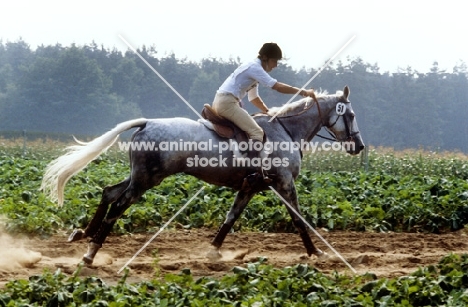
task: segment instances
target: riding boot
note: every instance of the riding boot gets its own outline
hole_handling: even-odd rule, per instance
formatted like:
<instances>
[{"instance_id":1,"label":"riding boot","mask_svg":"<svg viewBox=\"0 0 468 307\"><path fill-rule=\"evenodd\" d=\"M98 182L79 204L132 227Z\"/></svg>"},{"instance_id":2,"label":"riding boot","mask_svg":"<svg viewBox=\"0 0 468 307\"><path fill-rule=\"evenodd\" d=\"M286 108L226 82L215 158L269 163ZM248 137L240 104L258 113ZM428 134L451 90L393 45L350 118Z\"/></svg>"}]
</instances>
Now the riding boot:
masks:
<instances>
[{"instance_id":1,"label":"riding boot","mask_svg":"<svg viewBox=\"0 0 468 307\"><path fill-rule=\"evenodd\" d=\"M252 140L252 147L247 156L252 166L253 160L260 160L260 166L257 172L248 175L244 180L244 187L249 186L247 187L252 187L262 182L267 183L267 184L273 182L264 171L261 153L263 149L263 142L256 140Z\"/></svg>"}]
</instances>

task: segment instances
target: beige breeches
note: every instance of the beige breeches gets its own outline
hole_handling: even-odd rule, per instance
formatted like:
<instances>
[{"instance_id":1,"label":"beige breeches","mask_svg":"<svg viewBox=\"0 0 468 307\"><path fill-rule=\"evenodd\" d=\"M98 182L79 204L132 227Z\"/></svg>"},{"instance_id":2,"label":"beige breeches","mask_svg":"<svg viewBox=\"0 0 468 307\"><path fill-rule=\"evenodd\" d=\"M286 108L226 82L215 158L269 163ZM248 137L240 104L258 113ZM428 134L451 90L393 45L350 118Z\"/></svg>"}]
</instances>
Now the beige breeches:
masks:
<instances>
[{"instance_id":1,"label":"beige breeches","mask_svg":"<svg viewBox=\"0 0 468 307\"><path fill-rule=\"evenodd\" d=\"M221 116L231 121L236 125L242 130L248 134L249 138L256 140L263 141L264 134L263 129L259 126L248 112L240 106L240 102L234 95L230 94L223 94L217 93L214 98L213 105L214 110Z\"/></svg>"}]
</instances>

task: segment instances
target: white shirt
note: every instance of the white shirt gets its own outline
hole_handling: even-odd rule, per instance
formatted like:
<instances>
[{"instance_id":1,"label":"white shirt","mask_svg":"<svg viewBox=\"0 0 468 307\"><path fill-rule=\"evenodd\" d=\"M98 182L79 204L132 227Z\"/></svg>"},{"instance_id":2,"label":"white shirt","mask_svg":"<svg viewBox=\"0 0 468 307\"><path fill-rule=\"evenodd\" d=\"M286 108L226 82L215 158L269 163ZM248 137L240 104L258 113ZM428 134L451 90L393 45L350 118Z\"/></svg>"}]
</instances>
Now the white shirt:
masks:
<instances>
[{"instance_id":1,"label":"white shirt","mask_svg":"<svg viewBox=\"0 0 468 307\"><path fill-rule=\"evenodd\" d=\"M258 83L271 88L277 83L277 80L271 77L262 67L260 59L256 58L255 60L241 65L228 77L220 87L218 91L220 93L228 93L232 94L240 100L246 96L247 92L249 93L248 99L250 101L258 96Z\"/></svg>"}]
</instances>

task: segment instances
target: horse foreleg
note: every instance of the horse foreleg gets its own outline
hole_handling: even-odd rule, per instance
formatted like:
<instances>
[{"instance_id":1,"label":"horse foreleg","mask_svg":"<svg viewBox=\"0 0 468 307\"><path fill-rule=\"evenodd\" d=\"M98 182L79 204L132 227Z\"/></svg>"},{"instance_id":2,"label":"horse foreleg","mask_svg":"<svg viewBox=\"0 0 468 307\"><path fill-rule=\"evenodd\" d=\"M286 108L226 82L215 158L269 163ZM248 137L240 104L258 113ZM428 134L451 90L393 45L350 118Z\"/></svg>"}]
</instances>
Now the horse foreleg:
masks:
<instances>
[{"instance_id":1,"label":"horse foreleg","mask_svg":"<svg viewBox=\"0 0 468 307\"><path fill-rule=\"evenodd\" d=\"M231 208L227 215L226 219L223 224L219 229L215 237L211 243L214 246L215 250L210 252L208 255L211 258L220 257L219 249L222 245L227 235L232 228L235 222L238 218L254 195L256 193L249 191L244 191L239 191Z\"/></svg>"},{"instance_id":2,"label":"horse foreleg","mask_svg":"<svg viewBox=\"0 0 468 307\"><path fill-rule=\"evenodd\" d=\"M294 226L297 229L305 247L308 255L310 256L313 254L319 257L325 254L324 252L317 248L313 243L310 237L306 226L302 219L298 215L293 212L289 206L286 206L288 211L292 218ZM286 186L278 191L283 198L293 207L296 212L300 214L298 203L297 194L295 186L293 181Z\"/></svg>"},{"instance_id":3,"label":"horse foreleg","mask_svg":"<svg viewBox=\"0 0 468 307\"><path fill-rule=\"evenodd\" d=\"M109 187L105 187L102 194L101 201L92 219L88 224L84 231L81 229L75 229L70 235L67 242L72 242L80 240L87 237L93 236L98 230L103 220L107 213L109 205L117 200L129 185L130 180L128 177L127 179L115 185Z\"/></svg>"}]
</instances>

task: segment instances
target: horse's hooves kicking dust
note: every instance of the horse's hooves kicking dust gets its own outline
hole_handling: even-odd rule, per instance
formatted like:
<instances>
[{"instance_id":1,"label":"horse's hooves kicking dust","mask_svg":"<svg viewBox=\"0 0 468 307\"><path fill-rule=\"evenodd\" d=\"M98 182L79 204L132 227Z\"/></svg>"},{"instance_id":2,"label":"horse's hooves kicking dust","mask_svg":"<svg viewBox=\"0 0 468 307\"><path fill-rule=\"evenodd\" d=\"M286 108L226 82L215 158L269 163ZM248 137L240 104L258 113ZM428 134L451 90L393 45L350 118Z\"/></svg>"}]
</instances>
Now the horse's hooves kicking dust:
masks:
<instances>
[{"instance_id":1,"label":"horse's hooves kicking dust","mask_svg":"<svg viewBox=\"0 0 468 307\"><path fill-rule=\"evenodd\" d=\"M212 249L206 254L206 258L213 261L218 260L219 260L223 257L219 249L215 248L216 249Z\"/></svg>"},{"instance_id":2,"label":"horse's hooves kicking dust","mask_svg":"<svg viewBox=\"0 0 468 307\"><path fill-rule=\"evenodd\" d=\"M212 249L206 254L206 258L212 261L220 261L222 260L227 261L236 260L240 260L244 259L247 254L249 254L250 251L247 249L237 251L233 251L227 250L222 252L218 249Z\"/></svg>"},{"instance_id":3,"label":"horse's hooves kicking dust","mask_svg":"<svg viewBox=\"0 0 468 307\"><path fill-rule=\"evenodd\" d=\"M322 253L318 255L317 256L316 254L317 260L322 261L327 261L331 259L333 257L331 256L327 253L322 251Z\"/></svg>"}]
</instances>

